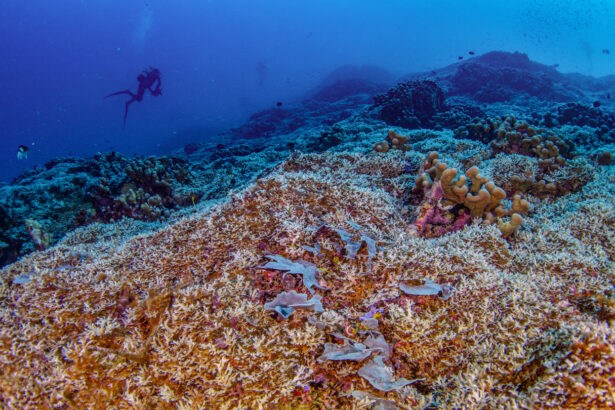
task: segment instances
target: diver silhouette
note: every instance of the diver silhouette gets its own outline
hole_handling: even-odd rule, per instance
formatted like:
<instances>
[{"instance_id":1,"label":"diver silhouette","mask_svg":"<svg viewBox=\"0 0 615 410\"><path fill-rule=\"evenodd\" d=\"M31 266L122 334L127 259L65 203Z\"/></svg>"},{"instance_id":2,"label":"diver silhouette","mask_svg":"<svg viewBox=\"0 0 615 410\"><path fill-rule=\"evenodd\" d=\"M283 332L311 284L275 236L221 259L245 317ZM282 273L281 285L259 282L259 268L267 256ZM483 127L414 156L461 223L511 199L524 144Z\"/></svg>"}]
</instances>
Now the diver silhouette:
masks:
<instances>
[{"instance_id":1,"label":"diver silhouette","mask_svg":"<svg viewBox=\"0 0 615 410\"><path fill-rule=\"evenodd\" d=\"M136 101L141 102L147 89L149 90L152 96L162 96L161 83L161 74L159 70L155 68L149 67L149 70L145 70L136 78L139 83L138 89L136 94L131 92L130 90L125 90L113 93L104 97L106 98L113 96L124 94L131 96L131 99L125 102L124 129L126 125L127 116L129 105Z\"/></svg>"}]
</instances>

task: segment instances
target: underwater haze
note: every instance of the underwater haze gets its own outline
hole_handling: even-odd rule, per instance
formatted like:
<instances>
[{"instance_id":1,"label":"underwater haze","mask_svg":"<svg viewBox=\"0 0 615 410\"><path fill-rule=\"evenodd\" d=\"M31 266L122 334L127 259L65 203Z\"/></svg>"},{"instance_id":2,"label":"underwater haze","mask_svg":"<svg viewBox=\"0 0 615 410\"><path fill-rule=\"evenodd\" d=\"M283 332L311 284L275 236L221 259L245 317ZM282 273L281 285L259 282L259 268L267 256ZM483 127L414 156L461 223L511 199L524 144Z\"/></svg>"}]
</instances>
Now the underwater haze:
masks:
<instances>
[{"instance_id":1,"label":"underwater haze","mask_svg":"<svg viewBox=\"0 0 615 410\"><path fill-rule=\"evenodd\" d=\"M169 1L5 0L0 11L0 124L0 181L8 181L26 169L44 163L55 157L82 156L113 150L128 155L163 154L189 143L214 139L219 131L240 124L254 112L274 106L279 101L287 105L299 100L337 67L348 65L368 65L382 67L394 76L441 67L454 62L471 50L478 54L493 50L519 51L544 64L557 65L560 72L576 72L598 76L612 74L614 55L601 52L615 46L615 3L611 1L522 1L506 2L480 1L387 1L343 0L251 1L245 0ZM136 92L136 75L151 65L162 72L162 96L155 98L147 93L142 102L131 104L125 129L122 125L125 96L102 97L125 88ZM28 159L17 161L16 154L20 144L30 148Z\"/></svg>"},{"instance_id":2,"label":"underwater haze","mask_svg":"<svg viewBox=\"0 0 615 410\"><path fill-rule=\"evenodd\" d=\"M615 1L271 0L132 1L2 0L0 19L0 408L327 409L615 409Z\"/></svg>"}]
</instances>

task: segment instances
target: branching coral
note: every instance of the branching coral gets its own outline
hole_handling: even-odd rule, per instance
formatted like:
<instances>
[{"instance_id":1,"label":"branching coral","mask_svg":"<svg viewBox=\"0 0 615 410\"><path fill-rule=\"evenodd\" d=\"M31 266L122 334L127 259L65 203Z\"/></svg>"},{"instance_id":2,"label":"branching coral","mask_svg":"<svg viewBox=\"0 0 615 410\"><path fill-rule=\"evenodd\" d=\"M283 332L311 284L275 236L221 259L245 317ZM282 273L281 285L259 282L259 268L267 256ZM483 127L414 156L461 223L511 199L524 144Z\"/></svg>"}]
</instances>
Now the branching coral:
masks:
<instances>
[{"instance_id":1,"label":"branching coral","mask_svg":"<svg viewBox=\"0 0 615 410\"><path fill-rule=\"evenodd\" d=\"M115 244L71 241L25 257L2 270L0 278L0 388L6 408L38 407L281 408L349 408L371 402L387 406L460 408L464 407L531 408L550 404L567 408L613 406L605 392L612 383L612 335L605 322L612 318L613 223L612 201L564 216L557 227L529 217L528 228L519 232L517 241L505 241L494 225L474 224L443 238L416 238L402 215L398 190L404 186L403 166L386 157L328 153L321 155L297 155L273 172L217 206L154 232ZM300 259L317 266L323 289L313 287L324 312L298 308L285 320L264 307L281 295L304 289L301 278L275 269L257 269L267 255L284 255L285 260L269 261L288 267ZM471 215L459 194L464 190L433 155L422 186L428 192L440 185L441 204L447 201ZM466 177L466 195L478 197L488 183L474 170ZM319 360L324 354L348 350L364 356L362 360ZM435 297L432 283L456 288L453 298ZM295 299L277 305L283 308L314 302L304 291L298 304ZM483 218L502 204L489 201L484 207ZM450 180L445 189L461 203L445 199L441 179ZM84 237L104 236L98 226ZM411 295L399 291L401 282L410 286ZM580 201L596 201L597 192L589 199L580 196Z\"/></svg>"}]
</instances>

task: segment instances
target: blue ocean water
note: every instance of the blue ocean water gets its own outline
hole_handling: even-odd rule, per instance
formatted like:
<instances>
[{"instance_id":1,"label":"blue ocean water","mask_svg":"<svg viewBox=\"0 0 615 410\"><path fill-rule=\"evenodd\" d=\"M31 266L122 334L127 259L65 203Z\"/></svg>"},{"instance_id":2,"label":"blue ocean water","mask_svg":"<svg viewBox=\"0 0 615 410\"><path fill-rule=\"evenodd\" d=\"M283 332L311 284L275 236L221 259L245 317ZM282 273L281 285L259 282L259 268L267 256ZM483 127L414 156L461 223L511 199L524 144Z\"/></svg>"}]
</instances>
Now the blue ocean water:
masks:
<instances>
[{"instance_id":1,"label":"blue ocean water","mask_svg":"<svg viewBox=\"0 0 615 410\"><path fill-rule=\"evenodd\" d=\"M502 2L480 1L374 1L272 0L257 2L244 0L166 1L4 0L0 14L0 181L8 181L28 168L43 164L54 157L83 156L114 150L127 155L156 153L163 154L191 142L215 139L218 131L241 124L251 113L274 106L279 101L290 104L300 99L335 68L348 64L377 66L397 75L445 66L472 51L478 54L492 50L519 51L546 65L558 65L558 70L600 76L612 74L615 49L615 1L528 1ZM126 89L136 90L136 76L149 65L161 70L163 95L157 99L148 94L142 102L131 105L125 130L122 126L124 97L102 98L109 93ZM19 144L30 148L28 159L19 161L16 155Z\"/></svg>"}]
</instances>

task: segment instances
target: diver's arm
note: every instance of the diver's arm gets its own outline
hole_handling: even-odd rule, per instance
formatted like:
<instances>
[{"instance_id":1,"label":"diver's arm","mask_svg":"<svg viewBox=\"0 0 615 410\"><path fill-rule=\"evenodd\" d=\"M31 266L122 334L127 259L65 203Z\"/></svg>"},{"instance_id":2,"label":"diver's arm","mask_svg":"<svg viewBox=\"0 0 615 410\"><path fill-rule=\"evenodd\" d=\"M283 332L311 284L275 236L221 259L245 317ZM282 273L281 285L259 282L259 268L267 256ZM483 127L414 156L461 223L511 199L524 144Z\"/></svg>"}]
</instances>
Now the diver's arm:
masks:
<instances>
[{"instance_id":1,"label":"diver's arm","mask_svg":"<svg viewBox=\"0 0 615 410\"><path fill-rule=\"evenodd\" d=\"M161 84L161 80L158 78L155 80L156 86L153 90L150 86L150 91L153 96L160 96L162 95ZM153 84L152 85L153 87Z\"/></svg>"},{"instance_id":2,"label":"diver's arm","mask_svg":"<svg viewBox=\"0 0 615 410\"><path fill-rule=\"evenodd\" d=\"M150 92L154 95L159 95L161 90L161 82L160 78L156 78L154 82L149 88ZM154 86L155 84L155 88Z\"/></svg>"}]
</instances>

